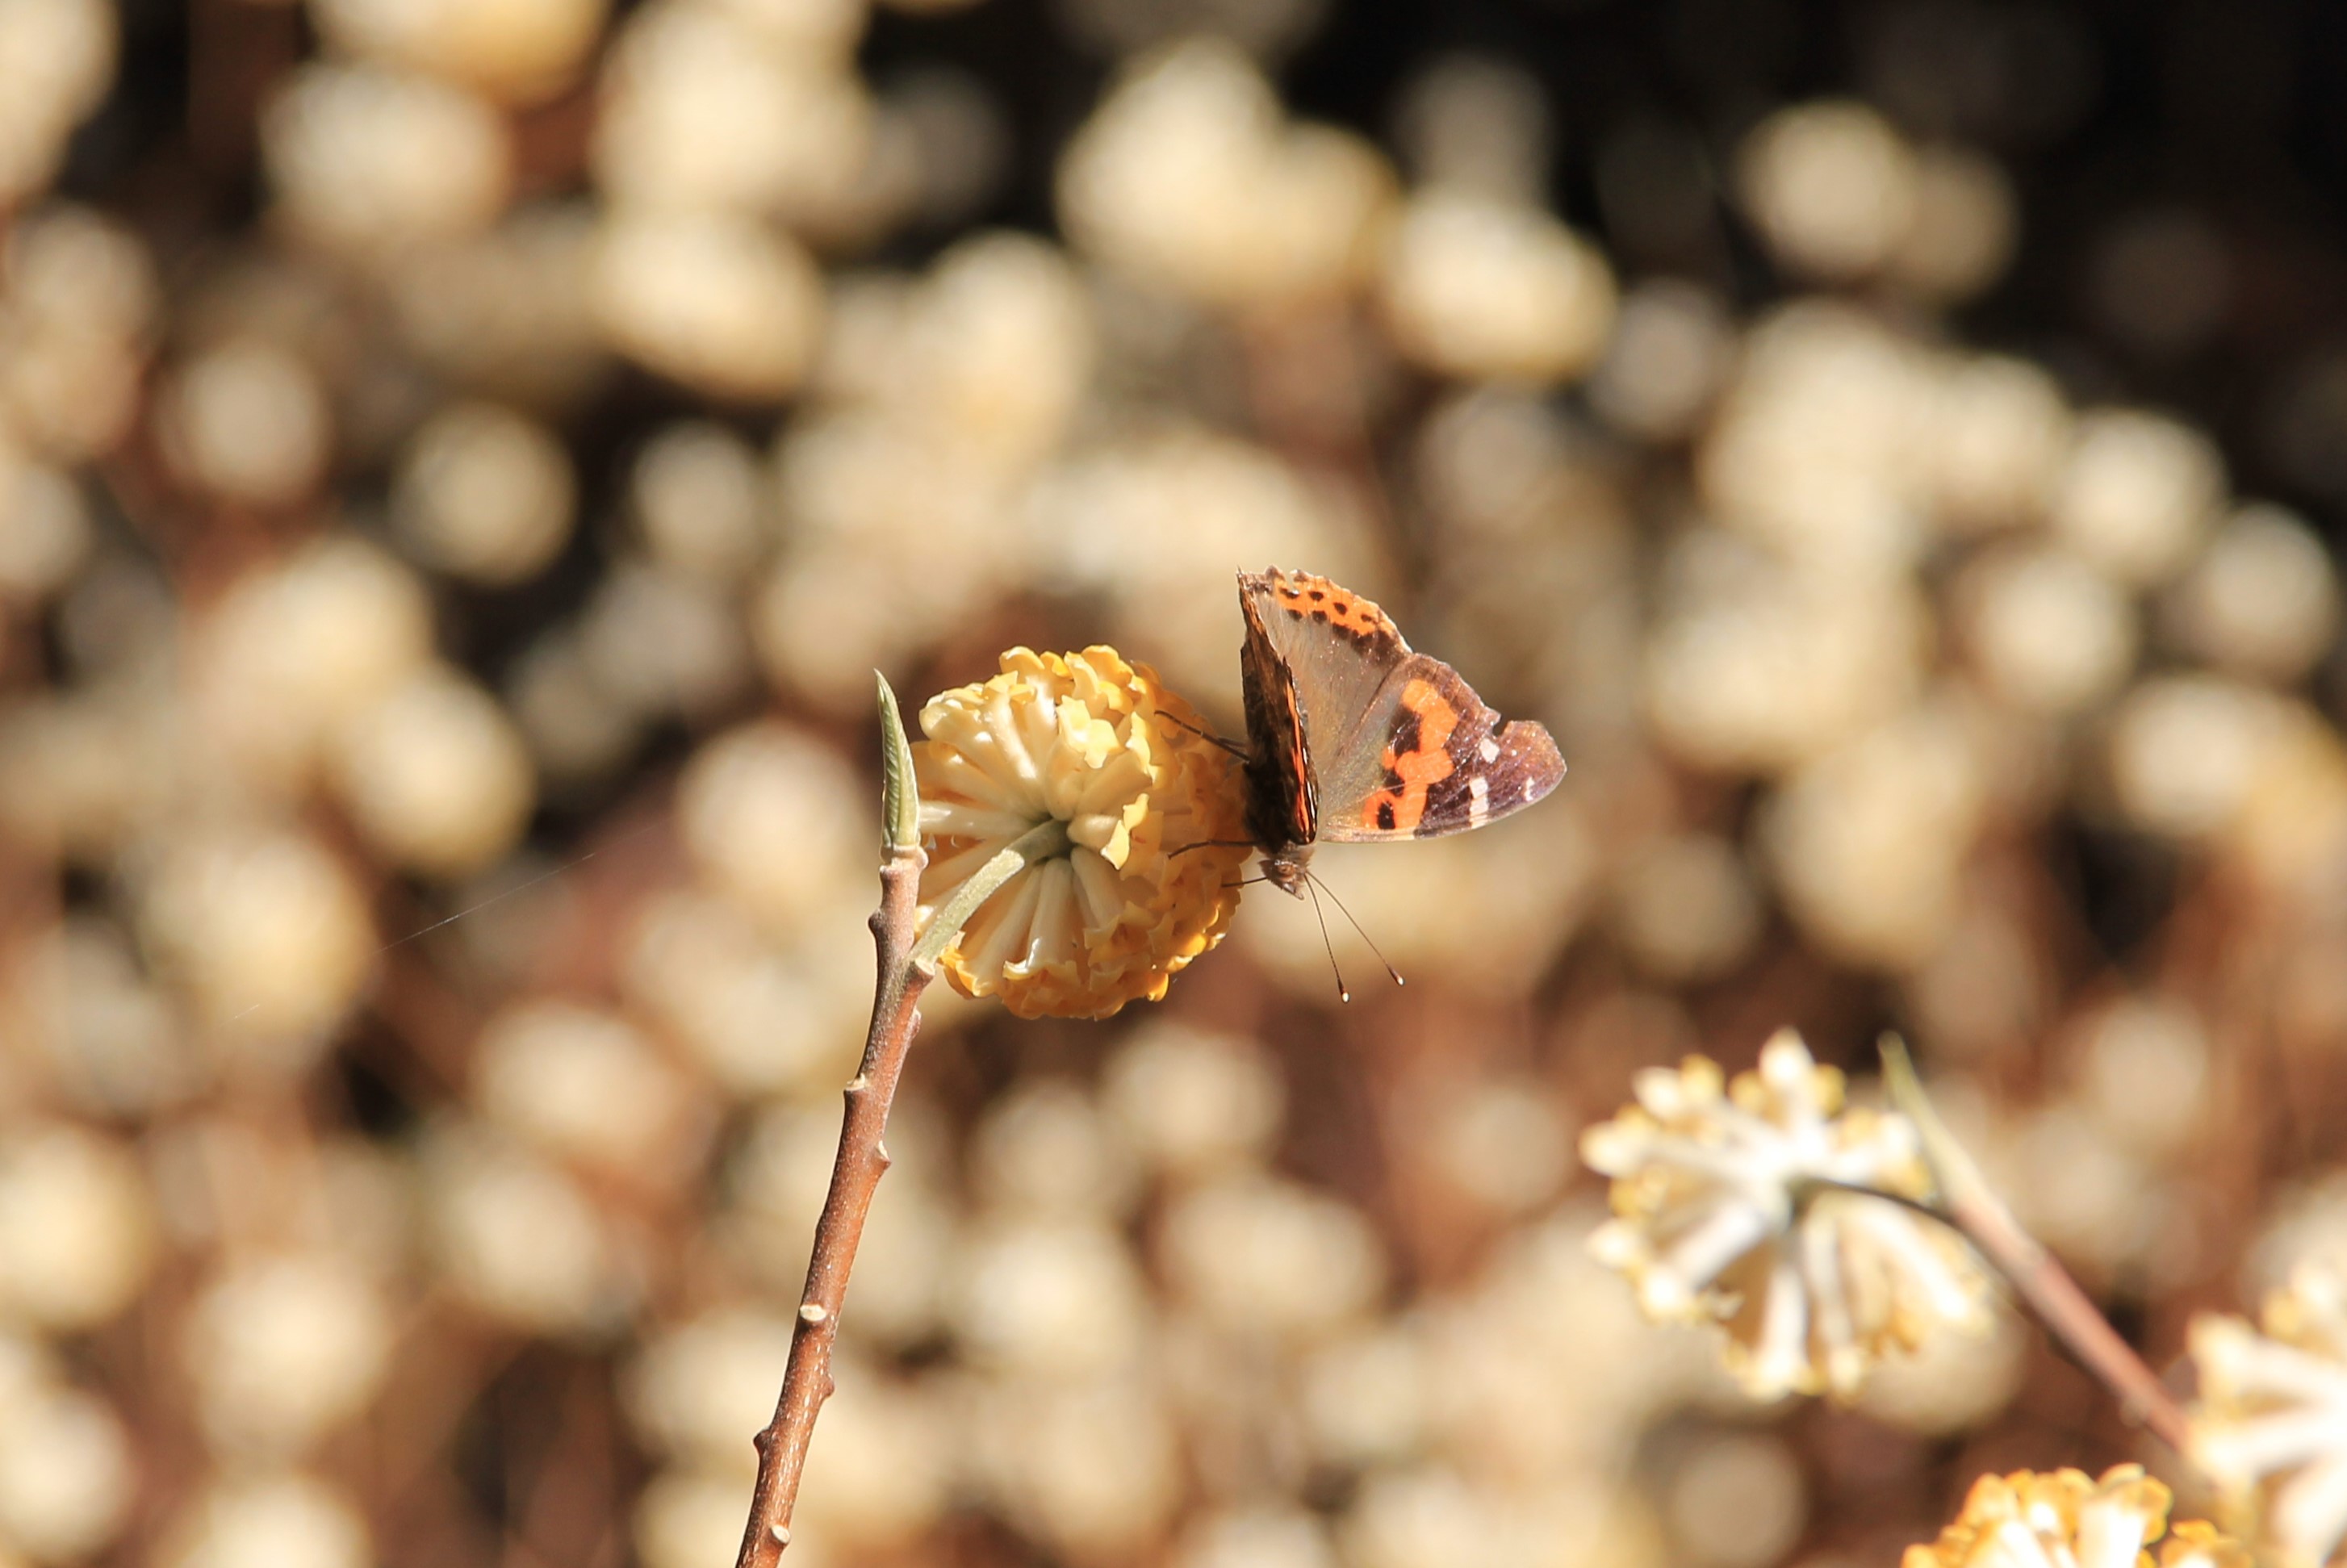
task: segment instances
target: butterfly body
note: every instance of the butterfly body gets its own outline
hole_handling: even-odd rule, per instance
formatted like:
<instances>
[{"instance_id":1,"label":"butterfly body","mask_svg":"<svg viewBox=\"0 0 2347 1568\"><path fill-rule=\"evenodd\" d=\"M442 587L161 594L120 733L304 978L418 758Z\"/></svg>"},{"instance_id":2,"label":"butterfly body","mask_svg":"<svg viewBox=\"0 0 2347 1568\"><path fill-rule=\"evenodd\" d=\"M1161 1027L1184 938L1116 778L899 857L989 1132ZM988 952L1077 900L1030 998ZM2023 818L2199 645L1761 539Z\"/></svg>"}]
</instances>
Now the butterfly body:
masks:
<instances>
[{"instance_id":1,"label":"butterfly body","mask_svg":"<svg viewBox=\"0 0 2347 1568\"><path fill-rule=\"evenodd\" d=\"M1544 797L1562 780L1566 765L1548 732L1537 723L1503 721L1448 664L1412 651L1377 605L1320 577L1276 569L1238 575L1246 636L1242 651L1247 734L1247 825L1271 884L1300 897L1312 847L1319 841L1375 842L1443 835L1483 825Z\"/></svg>"}]
</instances>

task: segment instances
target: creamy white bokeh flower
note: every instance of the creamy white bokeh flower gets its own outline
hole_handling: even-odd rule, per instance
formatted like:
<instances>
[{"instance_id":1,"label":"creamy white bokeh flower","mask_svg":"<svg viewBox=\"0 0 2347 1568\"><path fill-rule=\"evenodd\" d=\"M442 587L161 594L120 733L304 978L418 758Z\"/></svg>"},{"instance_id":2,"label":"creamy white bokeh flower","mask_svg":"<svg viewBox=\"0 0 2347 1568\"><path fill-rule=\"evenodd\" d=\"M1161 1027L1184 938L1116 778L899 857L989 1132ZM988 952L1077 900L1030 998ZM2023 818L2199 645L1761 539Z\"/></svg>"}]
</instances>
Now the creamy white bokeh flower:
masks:
<instances>
[{"instance_id":1,"label":"creamy white bokeh flower","mask_svg":"<svg viewBox=\"0 0 2347 1568\"><path fill-rule=\"evenodd\" d=\"M1826 1391L1848 1398L1869 1367L1891 1350L1911 1348L1936 1328L1983 1333L1989 1325L1983 1276L1952 1234L1896 1200L1922 1198L1931 1188L1913 1124L1896 1113L1845 1109L1842 1074L1815 1063L1799 1035L1788 1028L1768 1041L1757 1070L1727 1082L1716 1062L1691 1056L1679 1070L1650 1069L1636 1079L1637 1105L1583 1134L1583 1158L1613 1180L1614 1218L1591 1237L1595 1255L1630 1276L1646 1315L1663 1321L1717 1320L1728 1330L1727 1365L1754 1398Z\"/></svg>"},{"instance_id":2,"label":"creamy white bokeh flower","mask_svg":"<svg viewBox=\"0 0 2347 1568\"><path fill-rule=\"evenodd\" d=\"M2283 1568L2314 1568L2336 1559L2347 1532L2347 1280L2328 1268L2308 1266L2298 1269L2286 1287L2269 1296L2261 1314L2263 1333L2238 1316L2203 1315L2192 1324L2188 1345L2199 1378L2200 1402L2193 1413L2193 1459L2219 1485L2246 1528L2254 1520L2262 1556Z\"/></svg>"}]
</instances>

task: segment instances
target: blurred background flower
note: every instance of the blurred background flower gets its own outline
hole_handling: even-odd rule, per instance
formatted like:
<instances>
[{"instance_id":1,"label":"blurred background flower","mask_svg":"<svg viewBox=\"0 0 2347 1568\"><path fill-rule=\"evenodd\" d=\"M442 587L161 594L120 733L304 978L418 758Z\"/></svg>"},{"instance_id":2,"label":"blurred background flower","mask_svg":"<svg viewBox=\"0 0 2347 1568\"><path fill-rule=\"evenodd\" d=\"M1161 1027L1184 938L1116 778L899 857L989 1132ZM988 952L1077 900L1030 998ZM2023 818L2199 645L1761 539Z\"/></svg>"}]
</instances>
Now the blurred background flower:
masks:
<instances>
[{"instance_id":1,"label":"blurred background flower","mask_svg":"<svg viewBox=\"0 0 2347 1568\"><path fill-rule=\"evenodd\" d=\"M2213 1505L2008 1310L1870 1368L1850 1407L1746 1399L1704 1332L1655 1325L1585 1246L1604 1209L1573 1148L1652 1070L1699 1052L1735 1075L1788 1023L1826 1069L1865 1065L1881 1028L1911 1040L1946 1117L2021 1214L2163 1369L2194 1321L2347 1264L2347 762L2337 548L2347 497L2347 36L2330 7L1983 0L1481 0L1418 10L1328 0L0 0L0 1564L704 1564L730 1560L870 994L876 665L909 702L992 676L1002 649L1113 646L1237 731L1237 568L1307 568L1369 595L1505 712L1547 723L1573 771L1536 811L1441 843L1324 849L1315 867L1409 981L1341 1006L1308 908L1254 898L1165 1000L1083 1023L929 991L791 1550L802 1563L1094 1568L1830 1568L1936 1539L1979 1474L2151 1463L2194 1518ZM2311 1560L2338 1539L2321 1457L2297 1449L2231 1478L2303 1510L2279 1530ZM2206 1392L2246 1441L2291 1413L2236 1382ZM2201 1372L2265 1341L2237 1323Z\"/></svg>"},{"instance_id":2,"label":"blurred background flower","mask_svg":"<svg viewBox=\"0 0 2347 1568\"><path fill-rule=\"evenodd\" d=\"M1628 1276L1645 1313L1660 1321L1717 1321L1727 1329L1727 1365L1755 1399L1828 1391L1847 1401L1878 1359L1918 1348L1937 1333L1985 1330L1985 1283L1952 1226L1907 1205L1935 1196L1915 1126L1901 1114L1847 1109L1841 1074L1816 1065L1798 1034L1786 1029L1763 1046L1757 1069L1724 1081L1716 1062L1692 1055L1677 1072L1648 1068L1636 1076L1637 1104L1583 1133L1583 1160L1612 1180L1613 1218L1591 1235L1592 1255Z\"/></svg>"}]
</instances>

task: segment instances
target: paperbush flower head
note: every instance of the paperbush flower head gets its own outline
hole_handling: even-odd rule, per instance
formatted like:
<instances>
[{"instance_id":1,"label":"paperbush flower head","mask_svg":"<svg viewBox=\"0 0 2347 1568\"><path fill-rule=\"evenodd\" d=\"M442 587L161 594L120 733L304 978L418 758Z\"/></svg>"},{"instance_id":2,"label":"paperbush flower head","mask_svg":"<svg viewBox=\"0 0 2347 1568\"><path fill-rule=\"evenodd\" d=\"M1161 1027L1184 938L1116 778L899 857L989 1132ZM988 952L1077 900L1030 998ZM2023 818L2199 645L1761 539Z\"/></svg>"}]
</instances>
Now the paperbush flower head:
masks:
<instances>
[{"instance_id":1,"label":"paperbush flower head","mask_svg":"<svg viewBox=\"0 0 2347 1568\"><path fill-rule=\"evenodd\" d=\"M1815 1063L1797 1033L1784 1030L1764 1047L1758 1068L1727 1083L1714 1061L1691 1056L1678 1071L1650 1069L1636 1079L1637 1105L1583 1134L1583 1160L1612 1178L1614 1216L1591 1237L1594 1255L1630 1276L1645 1313L1660 1320L1720 1319L1728 1332L1727 1366L1757 1399L1797 1391L1850 1396L1868 1367L1892 1348L1911 1348L1934 1327L1986 1330L1985 1282L1966 1249L1935 1223L1887 1198L1817 1187L1823 1182L1919 1198L1930 1189L1913 1124L1896 1113L1844 1109L1842 1075Z\"/></svg>"},{"instance_id":2,"label":"paperbush flower head","mask_svg":"<svg viewBox=\"0 0 2347 1568\"><path fill-rule=\"evenodd\" d=\"M997 996L1019 1016L1107 1017L1135 998L1162 999L1173 975L1221 940L1237 902L1236 877L1248 855L1240 777L1234 758L1200 734L1201 720L1144 665L1130 664L1109 647L1093 647L1075 655L1039 654L1020 647L1002 655L998 677L935 696L919 714L927 740L914 748L925 844L932 858L920 884L924 919L993 856L1046 822L1063 824L1068 848L1030 866L979 908L940 965L950 984L969 997Z\"/></svg>"},{"instance_id":3,"label":"paperbush flower head","mask_svg":"<svg viewBox=\"0 0 2347 1568\"><path fill-rule=\"evenodd\" d=\"M1972 1488L1962 1513L1932 1543L1908 1547L1901 1568L2250 1568L2247 1550L2202 1522L2184 1522L2167 1529L2171 1491L2136 1465L2121 1465L2093 1480L2075 1469L1983 1476Z\"/></svg>"},{"instance_id":4,"label":"paperbush flower head","mask_svg":"<svg viewBox=\"0 0 2347 1568\"><path fill-rule=\"evenodd\" d=\"M2263 1304L2261 1334L2239 1317L2207 1315L2194 1321L2188 1343L2199 1378L2201 1403L2194 1412L2193 1458L2219 1485L2247 1530L2252 1520L2265 1556L2283 1568L2312 1568L2333 1560L2347 1532L2347 1282L2328 1270L2304 1268Z\"/></svg>"}]
</instances>

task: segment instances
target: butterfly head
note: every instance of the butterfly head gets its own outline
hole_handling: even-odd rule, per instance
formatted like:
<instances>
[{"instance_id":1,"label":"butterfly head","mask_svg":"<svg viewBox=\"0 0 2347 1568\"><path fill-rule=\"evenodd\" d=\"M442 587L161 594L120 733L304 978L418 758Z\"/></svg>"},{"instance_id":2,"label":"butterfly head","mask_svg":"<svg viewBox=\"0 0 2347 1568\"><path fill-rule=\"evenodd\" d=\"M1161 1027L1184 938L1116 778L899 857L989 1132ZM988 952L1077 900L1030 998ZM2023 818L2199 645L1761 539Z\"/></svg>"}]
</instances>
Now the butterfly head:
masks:
<instances>
[{"instance_id":1,"label":"butterfly head","mask_svg":"<svg viewBox=\"0 0 2347 1568\"><path fill-rule=\"evenodd\" d=\"M1311 844L1290 844L1276 848L1263 849L1262 875L1272 886L1299 899L1305 897L1305 886L1309 876L1308 865L1312 847Z\"/></svg>"}]
</instances>

